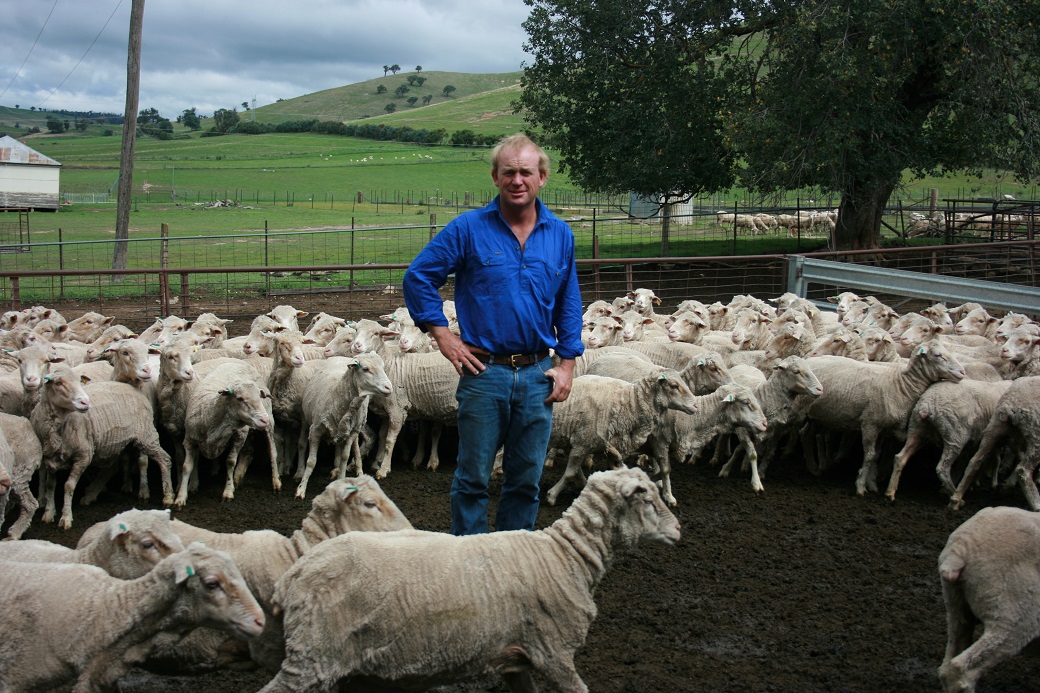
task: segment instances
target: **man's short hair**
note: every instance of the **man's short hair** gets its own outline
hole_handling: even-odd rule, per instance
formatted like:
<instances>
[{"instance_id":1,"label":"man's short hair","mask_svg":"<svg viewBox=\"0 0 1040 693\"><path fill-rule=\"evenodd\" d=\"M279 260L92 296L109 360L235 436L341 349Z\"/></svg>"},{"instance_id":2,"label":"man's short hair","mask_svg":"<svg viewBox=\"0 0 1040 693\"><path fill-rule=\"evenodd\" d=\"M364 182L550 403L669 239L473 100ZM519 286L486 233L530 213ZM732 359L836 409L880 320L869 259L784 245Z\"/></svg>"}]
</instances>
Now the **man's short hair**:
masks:
<instances>
[{"instance_id":1,"label":"man's short hair","mask_svg":"<svg viewBox=\"0 0 1040 693\"><path fill-rule=\"evenodd\" d=\"M541 147L526 135L522 133L518 133L504 138L498 142L492 151L491 157L492 169L493 172L497 171L503 152L515 151L529 149L536 151L538 154L539 162L538 166L540 172L548 173L550 166L550 160L548 156Z\"/></svg>"}]
</instances>

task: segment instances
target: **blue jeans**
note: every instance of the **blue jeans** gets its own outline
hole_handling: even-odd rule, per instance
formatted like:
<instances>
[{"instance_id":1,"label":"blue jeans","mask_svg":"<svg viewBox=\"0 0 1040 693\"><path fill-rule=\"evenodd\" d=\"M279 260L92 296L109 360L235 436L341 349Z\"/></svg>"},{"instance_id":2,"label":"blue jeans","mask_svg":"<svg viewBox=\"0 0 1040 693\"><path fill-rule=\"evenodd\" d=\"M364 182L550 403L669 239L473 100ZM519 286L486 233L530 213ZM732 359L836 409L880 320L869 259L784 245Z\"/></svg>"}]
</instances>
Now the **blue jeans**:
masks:
<instances>
[{"instance_id":1,"label":"blue jeans","mask_svg":"<svg viewBox=\"0 0 1040 693\"><path fill-rule=\"evenodd\" d=\"M488 483L498 449L504 445L503 480L495 524L495 530L534 529L539 505L540 481L551 430L552 405L543 402L552 392L553 380L544 374L551 366L551 360L547 358L538 363L514 369L507 365L489 365L478 375L466 374L461 377L457 390L459 439L457 466L450 493L452 515L451 532L457 536L488 532Z\"/></svg>"}]
</instances>

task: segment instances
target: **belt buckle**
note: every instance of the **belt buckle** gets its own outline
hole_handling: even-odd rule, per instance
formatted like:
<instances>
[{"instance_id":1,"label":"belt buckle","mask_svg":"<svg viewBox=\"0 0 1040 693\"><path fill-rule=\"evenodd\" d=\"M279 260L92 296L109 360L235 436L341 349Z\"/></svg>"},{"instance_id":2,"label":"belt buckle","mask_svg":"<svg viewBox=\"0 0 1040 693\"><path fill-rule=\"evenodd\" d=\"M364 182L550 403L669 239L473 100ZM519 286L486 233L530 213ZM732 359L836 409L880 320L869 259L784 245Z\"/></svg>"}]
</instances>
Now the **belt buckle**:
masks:
<instances>
[{"instance_id":1,"label":"belt buckle","mask_svg":"<svg viewBox=\"0 0 1040 693\"><path fill-rule=\"evenodd\" d=\"M523 357L523 354L511 354L509 357L509 365L515 369L519 367L524 364L518 364L516 360Z\"/></svg>"}]
</instances>

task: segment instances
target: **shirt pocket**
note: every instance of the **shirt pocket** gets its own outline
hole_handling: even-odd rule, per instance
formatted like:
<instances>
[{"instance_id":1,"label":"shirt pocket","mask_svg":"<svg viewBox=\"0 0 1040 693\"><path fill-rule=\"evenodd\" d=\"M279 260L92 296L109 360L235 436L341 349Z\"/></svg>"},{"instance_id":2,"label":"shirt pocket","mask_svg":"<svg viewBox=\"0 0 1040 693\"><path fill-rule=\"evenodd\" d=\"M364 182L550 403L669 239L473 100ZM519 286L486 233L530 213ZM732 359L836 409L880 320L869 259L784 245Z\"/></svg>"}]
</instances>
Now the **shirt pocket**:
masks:
<instances>
[{"instance_id":1,"label":"shirt pocket","mask_svg":"<svg viewBox=\"0 0 1040 693\"><path fill-rule=\"evenodd\" d=\"M499 254L488 254L483 256L472 272L473 282L472 288L474 293L481 296L495 296L509 293L509 288L513 282L510 275L511 270L507 264L507 258Z\"/></svg>"},{"instance_id":2,"label":"shirt pocket","mask_svg":"<svg viewBox=\"0 0 1040 693\"><path fill-rule=\"evenodd\" d=\"M566 277L567 271L567 266L559 266L553 261L532 260L527 262L526 266L534 293L545 305L551 305L555 296L559 291Z\"/></svg>"}]
</instances>

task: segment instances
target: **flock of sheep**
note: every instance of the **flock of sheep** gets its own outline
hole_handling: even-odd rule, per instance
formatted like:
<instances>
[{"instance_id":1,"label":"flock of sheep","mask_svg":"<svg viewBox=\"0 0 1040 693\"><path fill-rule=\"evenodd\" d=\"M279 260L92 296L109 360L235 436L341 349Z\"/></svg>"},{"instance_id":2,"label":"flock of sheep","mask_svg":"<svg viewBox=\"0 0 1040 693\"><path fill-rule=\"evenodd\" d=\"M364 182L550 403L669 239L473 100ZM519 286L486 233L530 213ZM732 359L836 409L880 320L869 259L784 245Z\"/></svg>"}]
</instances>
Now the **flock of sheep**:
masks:
<instances>
[{"instance_id":1,"label":"flock of sheep","mask_svg":"<svg viewBox=\"0 0 1040 693\"><path fill-rule=\"evenodd\" d=\"M562 518L543 531L464 538L415 531L377 484L389 471L398 437L408 419L421 422L413 463L437 469L439 435L455 421L457 373L402 308L378 321L350 321L320 312L303 331L304 312L283 305L255 318L247 335L229 338L226 320L205 313L193 321L166 317L139 335L93 311L71 320L40 306L0 317L7 374L0 376L0 517L19 508L0 550L0 573L19 590L6 632L41 632L0 653L0 691L76 684L75 690L103 689L138 662L160 670L207 669L246 656L278 673L264 691L328 690L341 677L422 685L497 669L513 690L532 690L534 669L560 690L586 690L572 663L596 610L591 594L615 555L645 541L672 544L680 538L669 474L675 464L709 460L725 475L744 472L757 493L771 461L801 458L816 475L841 459L849 434L862 439L863 459L855 484L858 495L878 490L877 463L888 439L906 441L895 457L886 495L894 501L902 468L926 440L942 446L937 481L957 509L981 468L990 466L994 483L1019 486L1033 512L1040 509L1034 474L1040 455L1040 325L1022 314L991 315L981 305L934 306L902 315L873 297L840 294L833 314L789 293L766 302L747 295L711 305L688 299L665 315L653 290L641 289L586 307L583 354L569 400L555 407L547 467L562 457L565 471L545 496L552 505L571 484L580 492ZM1021 535L1040 531L1035 512L980 513L954 532L939 564L948 614L950 643L939 675L946 690L971 691L980 673L1040 634L1040 608L1021 609L1016 591L1040 573L1037 547L1025 551L1000 539L1012 526ZM269 462L273 489L292 478L302 500L325 449L331 449L333 482L317 495L302 528L287 538L269 530L221 535L171 519L166 511L128 511L86 531L76 550L21 538L42 504L42 520L71 528L77 483L88 468L96 472L81 500L91 502L116 474L147 501L151 464L159 468L164 506L183 507L198 484L199 466L206 460L225 465L224 499L230 500L255 455ZM66 653L41 629L82 620L85 634ZM53 605L51 581L76 584L76 598ZM96 622L115 603L130 605L122 622ZM417 633L401 625L419 619L437 626L437 633ZM973 450L958 484L952 479L956 459ZM614 469L585 478L585 469L606 458ZM419 570L394 570L403 551ZM28 658L42 663L31 672L11 664ZM55 502L57 479L64 479L62 513ZM975 621L985 625L983 638L970 640ZM375 477L361 474L367 459ZM29 487L38 478L39 501Z\"/></svg>"},{"instance_id":2,"label":"flock of sheep","mask_svg":"<svg viewBox=\"0 0 1040 693\"><path fill-rule=\"evenodd\" d=\"M716 223L725 228L730 228L749 235L758 235L786 233L789 237L815 233L826 235L835 229L837 217L837 210L798 210L795 214L739 213L720 211L716 213Z\"/></svg>"}]
</instances>

